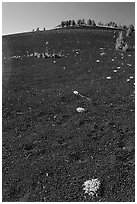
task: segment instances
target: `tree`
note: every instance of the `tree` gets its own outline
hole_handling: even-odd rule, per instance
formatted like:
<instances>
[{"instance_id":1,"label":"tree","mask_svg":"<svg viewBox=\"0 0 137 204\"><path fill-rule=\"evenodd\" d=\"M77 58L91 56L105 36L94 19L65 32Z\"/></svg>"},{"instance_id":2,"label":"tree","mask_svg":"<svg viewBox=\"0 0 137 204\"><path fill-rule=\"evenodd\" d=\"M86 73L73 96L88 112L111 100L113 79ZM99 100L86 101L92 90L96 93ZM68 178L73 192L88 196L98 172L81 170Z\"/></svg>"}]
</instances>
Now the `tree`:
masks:
<instances>
[{"instance_id":1,"label":"tree","mask_svg":"<svg viewBox=\"0 0 137 204\"><path fill-rule=\"evenodd\" d=\"M80 26L81 26L81 19L78 19L77 21L77 25Z\"/></svg>"},{"instance_id":2,"label":"tree","mask_svg":"<svg viewBox=\"0 0 137 204\"><path fill-rule=\"evenodd\" d=\"M61 26L62 28L65 27L65 23L66 25L65 21L61 21Z\"/></svg>"},{"instance_id":3,"label":"tree","mask_svg":"<svg viewBox=\"0 0 137 204\"><path fill-rule=\"evenodd\" d=\"M71 22L73 21L69 20L68 22L68 26L71 26L73 24Z\"/></svg>"},{"instance_id":4,"label":"tree","mask_svg":"<svg viewBox=\"0 0 137 204\"><path fill-rule=\"evenodd\" d=\"M76 24L74 20L72 20L71 23L72 26L75 26Z\"/></svg>"},{"instance_id":5,"label":"tree","mask_svg":"<svg viewBox=\"0 0 137 204\"><path fill-rule=\"evenodd\" d=\"M36 31L39 32L39 27L37 27Z\"/></svg>"},{"instance_id":6,"label":"tree","mask_svg":"<svg viewBox=\"0 0 137 204\"><path fill-rule=\"evenodd\" d=\"M96 24L94 20L92 20L91 25L92 27L96 26Z\"/></svg>"},{"instance_id":7,"label":"tree","mask_svg":"<svg viewBox=\"0 0 137 204\"><path fill-rule=\"evenodd\" d=\"M103 24L101 21L99 22L98 23L99 26L103 26Z\"/></svg>"},{"instance_id":8,"label":"tree","mask_svg":"<svg viewBox=\"0 0 137 204\"><path fill-rule=\"evenodd\" d=\"M66 27L70 26L69 25L69 21L65 21L66 23Z\"/></svg>"},{"instance_id":9,"label":"tree","mask_svg":"<svg viewBox=\"0 0 137 204\"><path fill-rule=\"evenodd\" d=\"M115 22L111 22L111 26L115 28L116 26L117 28L117 24Z\"/></svg>"},{"instance_id":10,"label":"tree","mask_svg":"<svg viewBox=\"0 0 137 204\"><path fill-rule=\"evenodd\" d=\"M88 19L87 21L87 25L90 26L91 26L92 22L91 19Z\"/></svg>"},{"instance_id":11,"label":"tree","mask_svg":"<svg viewBox=\"0 0 137 204\"><path fill-rule=\"evenodd\" d=\"M123 25L123 29L126 30L128 29L126 25Z\"/></svg>"},{"instance_id":12,"label":"tree","mask_svg":"<svg viewBox=\"0 0 137 204\"><path fill-rule=\"evenodd\" d=\"M117 28L118 26L116 22L114 27Z\"/></svg>"},{"instance_id":13,"label":"tree","mask_svg":"<svg viewBox=\"0 0 137 204\"><path fill-rule=\"evenodd\" d=\"M134 31L134 27L131 23L128 27L128 29L132 29L130 30Z\"/></svg>"},{"instance_id":14,"label":"tree","mask_svg":"<svg viewBox=\"0 0 137 204\"><path fill-rule=\"evenodd\" d=\"M86 25L85 20L86 19L82 19L81 21L81 25Z\"/></svg>"}]
</instances>

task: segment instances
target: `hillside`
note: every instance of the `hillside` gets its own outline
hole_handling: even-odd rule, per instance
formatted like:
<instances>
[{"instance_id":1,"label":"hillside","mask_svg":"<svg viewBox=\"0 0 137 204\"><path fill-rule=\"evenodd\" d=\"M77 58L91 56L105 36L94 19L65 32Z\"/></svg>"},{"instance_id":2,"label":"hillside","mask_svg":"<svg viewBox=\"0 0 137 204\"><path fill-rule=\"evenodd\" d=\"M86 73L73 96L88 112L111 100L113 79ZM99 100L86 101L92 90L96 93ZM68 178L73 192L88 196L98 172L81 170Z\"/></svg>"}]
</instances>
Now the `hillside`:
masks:
<instances>
[{"instance_id":1,"label":"hillside","mask_svg":"<svg viewBox=\"0 0 137 204\"><path fill-rule=\"evenodd\" d=\"M131 202L135 201L135 186L134 182L135 166L135 88L135 51L133 47L135 44L135 39L134 32L131 37L126 39L131 49L126 52L119 52L115 51L115 43L114 30L86 29L58 29L42 32L18 34L15 35L3 36L2 40L3 88L2 98L3 106L3 135L2 139L3 151L3 202L8 201L13 202L18 201L71 202L75 201L80 202ZM95 179L96 177L101 184L97 194L93 196L84 193L83 185L85 181ZM43 58L43 53L48 53L50 57ZM54 54L62 57L58 58L53 58ZM78 107L83 108L83 111L78 112Z\"/></svg>"}]
</instances>

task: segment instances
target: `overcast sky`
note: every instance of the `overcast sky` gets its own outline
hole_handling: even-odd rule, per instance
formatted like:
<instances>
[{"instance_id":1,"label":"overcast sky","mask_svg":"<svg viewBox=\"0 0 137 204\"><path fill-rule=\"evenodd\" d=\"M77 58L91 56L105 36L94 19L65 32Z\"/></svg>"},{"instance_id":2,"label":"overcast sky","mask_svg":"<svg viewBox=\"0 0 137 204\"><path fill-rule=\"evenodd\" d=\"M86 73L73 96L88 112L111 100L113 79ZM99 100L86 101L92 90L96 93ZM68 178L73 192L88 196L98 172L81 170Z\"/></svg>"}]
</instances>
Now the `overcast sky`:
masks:
<instances>
[{"instance_id":1,"label":"overcast sky","mask_svg":"<svg viewBox=\"0 0 137 204\"><path fill-rule=\"evenodd\" d=\"M37 2L2 2L2 34L7 34L21 32L30 31L34 28L35 30L38 26L41 30L45 27L47 29L53 28L57 25L63 20L67 20L72 19L77 20L78 18L87 20L89 18L93 20L97 23L100 21L104 23L111 21L113 21L119 24L126 25L132 24L135 25L135 2L75 2Z\"/></svg>"}]
</instances>

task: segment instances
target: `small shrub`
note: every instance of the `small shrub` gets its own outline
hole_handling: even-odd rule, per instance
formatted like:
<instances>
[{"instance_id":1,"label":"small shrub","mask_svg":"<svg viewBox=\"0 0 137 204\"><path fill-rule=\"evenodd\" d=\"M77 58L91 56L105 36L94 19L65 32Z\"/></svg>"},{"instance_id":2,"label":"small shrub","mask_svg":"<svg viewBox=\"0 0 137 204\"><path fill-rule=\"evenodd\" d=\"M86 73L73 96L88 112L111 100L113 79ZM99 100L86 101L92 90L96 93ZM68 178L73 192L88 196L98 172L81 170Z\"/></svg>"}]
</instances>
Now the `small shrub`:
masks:
<instances>
[{"instance_id":1,"label":"small shrub","mask_svg":"<svg viewBox=\"0 0 137 204\"><path fill-rule=\"evenodd\" d=\"M119 36L116 40L115 49L118 51L127 51L128 49L128 44L125 42L122 31L119 33Z\"/></svg>"},{"instance_id":2,"label":"small shrub","mask_svg":"<svg viewBox=\"0 0 137 204\"><path fill-rule=\"evenodd\" d=\"M38 32L39 32L39 27L35 30Z\"/></svg>"},{"instance_id":3,"label":"small shrub","mask_svg":"<svg viewBox=\"0 0 137 204\"><path fill-rule=\"evenodd\" d=\"M126 36L129 37L130 37L133 31L133 29L132 31L129 27L127 30Z\"/></svg>"},{"instance_id":4,"label":"small shrub","mask_svg":"<svg viewBox=\"0 0 137 204\"><path fill-rule=\"evenodd\" d=\"M130 37L134 30L134 26L131 24L130 24L127 29L127 31L126 36L129 37Z\"/></svg>"},{"instance_id":5,"label":"small shrub","mask_svg":"<svg viewBox=\"0 0 137 204\"><path fill-rule=\"evenodd\" d=\"M126 51L129 50L129 47L126 42L124 47L123 45L122 51Z\"/></svg>"},{"instance_id":6,"label":"small shrub","mask_svg":"<svg viewBox=\"0 0 137 204\"><path fill-rule=\"evenodd\" d=\"M85 191L85 194L87 194L94 197L94 196L97 197L98 195L98 191L100 187L101 184L99 180L97 179L91 179L93 180L88 180L84 182L83 186L84 186L83 190Z\"/></svg>"}]
</instances>

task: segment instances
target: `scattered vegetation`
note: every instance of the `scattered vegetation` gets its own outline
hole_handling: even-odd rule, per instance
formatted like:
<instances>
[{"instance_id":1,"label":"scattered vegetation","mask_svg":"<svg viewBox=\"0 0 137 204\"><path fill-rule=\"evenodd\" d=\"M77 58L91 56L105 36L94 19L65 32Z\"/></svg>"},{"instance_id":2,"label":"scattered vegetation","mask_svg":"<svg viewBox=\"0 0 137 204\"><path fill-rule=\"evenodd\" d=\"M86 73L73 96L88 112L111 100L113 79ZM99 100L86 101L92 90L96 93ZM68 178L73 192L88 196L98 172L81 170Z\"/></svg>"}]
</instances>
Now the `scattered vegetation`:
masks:
<instances>
[{"instance_id":1,"label":"scattered vegetation","mask_svg":"<svg viewBox=\"0 0 137 204\"><path fill-rule=\"evenodd\" d=\"M3 132L2 141L3 158L2 163L3 167L2 184L2 195L3 202L118 202L134 202L135 198L135 188L134 183L135 167L135 147L134 143L135 131L134 117L135 111L135 52L133 49L126 52L117 52L115 49L115 42L114 35L118 38L119 32L117 29L81 29L58 29L42 31L34 33L26 33L3 36L2 59L3 78L2 107ZM126 31L122 31L124 33L120 35L121 41L125 39L128 45L132 48L135 44L135 38L134 33L129 37L125 37Z\"/></svg>"}]
</instances>

